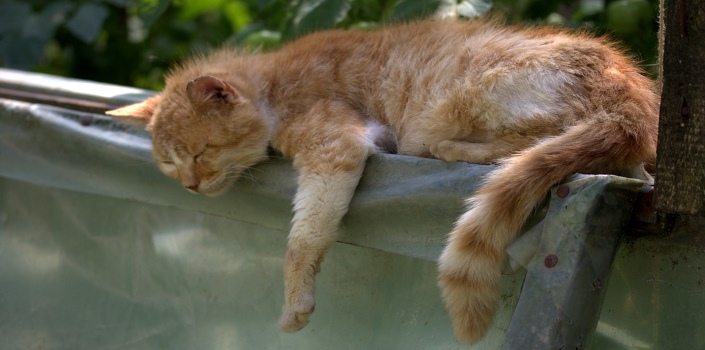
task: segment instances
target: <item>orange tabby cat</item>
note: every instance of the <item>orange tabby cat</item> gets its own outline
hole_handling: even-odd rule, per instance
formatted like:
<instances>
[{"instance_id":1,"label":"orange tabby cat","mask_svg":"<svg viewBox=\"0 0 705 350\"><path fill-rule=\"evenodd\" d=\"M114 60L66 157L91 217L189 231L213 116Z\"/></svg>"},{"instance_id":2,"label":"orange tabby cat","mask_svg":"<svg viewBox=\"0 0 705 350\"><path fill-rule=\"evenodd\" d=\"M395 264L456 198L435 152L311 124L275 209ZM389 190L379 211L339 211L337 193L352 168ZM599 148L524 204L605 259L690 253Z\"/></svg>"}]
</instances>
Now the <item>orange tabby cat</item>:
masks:
<instances>
[{"instance_id":1,"label":"orange tabby cat","mask_svg":"<svg viewBox=\"0 0 705 350\"><path fill-rule=\"evenodd\" d=\"M270 54L245 54L227 49L189 60L168 74L162 95L108 113L112 116L137 118L145 123L152 136L155 157L162 172L179 180L190 192L214 195L222 193L240 172L266 159L268 144L292 159L299 176L285 266L285 303L279 323L284 331L295 331L305 326L314 308L315 277L325 253L335 241L337 228L349 204L368 157L393 141L399 154L475 163L500 162L500 166L489 175L484 186L468 201L469 209L458 221L439 260L439 284L458 339L469 342L479 341L490 325L495 311L504 251L534 208L543 199L552 186L574 172L642 174L641 162L655 160L658 102L652 82L643 76L633 63L604 39L554 29L505 27L482 21L470 22L423 22L390 27L377 32L331 31L312 34Z\"/></svg>"}]
</instances>

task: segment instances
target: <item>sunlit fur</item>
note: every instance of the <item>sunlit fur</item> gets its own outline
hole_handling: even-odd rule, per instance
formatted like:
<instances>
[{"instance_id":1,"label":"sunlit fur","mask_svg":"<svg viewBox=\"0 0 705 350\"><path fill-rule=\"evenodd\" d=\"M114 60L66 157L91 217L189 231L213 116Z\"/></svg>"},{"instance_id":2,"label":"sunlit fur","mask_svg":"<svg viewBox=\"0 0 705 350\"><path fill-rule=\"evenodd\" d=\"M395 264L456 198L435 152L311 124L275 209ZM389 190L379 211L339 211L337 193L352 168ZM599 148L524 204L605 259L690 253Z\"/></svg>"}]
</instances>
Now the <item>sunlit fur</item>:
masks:
<instances>
[{"instance_id":1,"label":"sunlit fur","mask_svg":"<svg viewBox=\"0 0 705 350\"><path fill-rule=\"evenodd\" d=\"M279 324L284 331L295 331L306 325L315 305L315 277L325 253L336 238L336 232L364 168L366 158L392 141L399 154L475 163L500 163L477 193L468 200L468 211L460 217L439 260L438 280L458 340L476 343L491 325L497 302L500 271L506 248L536 205L544 198L550 187L574 172L624 173L637 174L641 163L655 161L658 101L652 82L609 41L584 34L544 28L503 27L486 21L468 22L423 22L390 27L376 32L332 31L317 33L294 42L271 54L245 54L227 49L187 61L168 74L163 95L110 113L117 116L133 116L148 124L160 168L195 193L216 194L222 192L242 170L265 159L268 144L292 160L299 175L289 247L285 261L285 302Z\"/></svg>"}]
</instances>

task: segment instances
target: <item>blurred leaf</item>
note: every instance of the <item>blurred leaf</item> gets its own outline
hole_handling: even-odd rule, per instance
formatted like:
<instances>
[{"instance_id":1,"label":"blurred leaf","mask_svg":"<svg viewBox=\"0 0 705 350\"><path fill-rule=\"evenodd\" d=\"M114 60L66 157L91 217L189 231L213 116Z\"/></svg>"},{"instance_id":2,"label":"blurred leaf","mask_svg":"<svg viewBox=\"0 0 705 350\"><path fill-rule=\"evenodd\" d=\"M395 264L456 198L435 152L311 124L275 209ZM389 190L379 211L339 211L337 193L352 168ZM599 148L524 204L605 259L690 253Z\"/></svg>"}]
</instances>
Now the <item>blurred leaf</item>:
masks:
<instances>
[{"instance_id":1,"label":"blurred leaf","mask_svg":"<svg viewBox=\"0 0 705 350\"><path fill-rule=\"evenodd\" d=\"M353 24L349 26L349 29L368 31L375 30L381 28L380 24L376 22L371 22L361 21L363 22L358 22Z\"/></svg>"},{"instance_id":2,"label":"blurred leaf","mask_svg":"<svg viewBox=\"0 0 705 350\"><path fill-rule=\"evenodd\" d=\"M19 32L32 14L31 8L29 4L15 1L4 1L0 3L0 34L3 34L7 32L15 31Z\"/></svg>"},{"instance_id":3,"label":"blurred leaf","mask_svg":"<svg viewBox=\"0 0 705 350\"><path fill-rule=\"evenodd\" d=\"M139 0L138 3L137 13L142 19L143 23L145 27L151 27L157 19L164 14L164 13L169 6L171 0Z\"/></svg>"},{"instance_id":4,"label":"blurred leaf","mask_svg":"<svg viewBox=\"0 0 705 350\"><path fill-rule=\"evenodd\" d=\"M239 1L232 1L227 3L226 3L223 10L227 19L230 23L233 31L236 32L247 25L252 22L252 18L247 7L243 2Z\"/></svg>"},{"instance_id":5,"label":"blurred leaf","mask_svg":"<svg viewBox=\"0 0 705 350\"><path fill-rule=\"evenodd\" d=\"M105 2L113 5L119 7L126 7L130 1L131 0L102 0Z\"/></svg>"},{"instance_id":6,"label":"blurred leaf","mask_svg":"<svg viewBox=\"0 0 705 350\"><path fill-rule=\"evenodd\" d=\"M181 17L185 19L192 19L208 11L220 9L224 2L224 0L185 0L181 2L182 11L181 12Z\"/></svg>"},{"instance_id":7,"label":"blurred leaf","mask_svg":"<svg viewBox=\"0 0 705 350\"><path fill-rule=\"evenodd\" d=\"M589 16L597 14L604 10L605 2L604 0L581 0L579 10L583 16Z\"/></svg>"},{"instance_id":8,"label":"blurred leaf","mask_svg":"<svg viewBox=\"0 0 705 350\"><path fill-rule=\"evenodd\" d=\"M264 23L260 21L257 22L251 23L246 26L239 31L234 35L230 36L226 41L227 44L240 44L244 42L247 37L253 33L264 29Z\"/></svg>"},{"instance_id":9,"label":"blurred leaf","mask_svg":"<svg viewBox=\"0 0 705 350\"><path fill-rule=\"evenodd\" d=\"M268 5L277 0L256 0L257 7L259 11L261 11L265 9Z\"/></svg>"},{"instance_id":10,"label":"blurred leaf","mask_svg":"<svg viewBox=\"0 0 705 350\"><path fill-rule=\"evenodd\" d=\"M442 1L443 0L401 0L395 5L389 20L392 22L407 21L428 17L432 15L438 8Z\"/></svg>"},{"instance_id":11,"label":"blurred leaf","mask_svg":"<svg viewBox=\"0 0 705 350\"><path fill-rule=\"evenodd\" d=\"M245 44L251 47L256 48L261 48L264 50L268 50L278 46L280 42L281 38L281 33L267 30L262 30L250 34L244 41Z\"/></svg>"},{"instance_id":12,"label":"blurred leaf","mask_svg":"<svg viewBox=\"0 0 705 350\"><path fill-rule=\"evenodd\" d=\"M74 2L70 1L54 1L42 10L39 15L43 21L50 22L53 26L57 26L65 22L68 15L74 8L75 6Z\"/></svg>"},{"instance_id":13,"label":"blurred leaf","mask_svg":"<svg viewBox=\"0 0 705 350\"><path fill-rule=\"evenodd\" d=\"M102 27L103 22L108 14L107 8L103 5L92 3L84 3L67 23L66 26L72 34L86 43L90 43L95 40Z\"/></svg>"},{"instance_id":14,"label":"blurred leaf","mask_svg":"<svg viewBox=\"0 0 705 350\"><path fill-rule=\"evenodd\" d=\"M47 42L55 35L55 31L57 27L65 22L69 14L74 8L74 4L67 1L57 1L47 6L38 14L33 15L28 19L23 32L23 37L33 37L41 40Z\"/></svg>"},{"instance_id":15,"label":"blurred leaf","mask_svg":"<svg viewBox=\"0 0 705 350\"><path fill-rule=\"evenodd\" d=\"M40 61L46 41L36 38L28 37L23 37L17 33L13 33L8 35L4 35L0 40L0 58L5 67L19 69L28 69L34 66Z\"/></svg>"},{"instance_id":16,"label":"blurred leaf","mask_svg":"<svg viewBox=\"0 0 705 350\"><path fill-rule=\"evenodd\" d=\"M285 33L285 38L290 39L304 35L317 30L327 29L332 27L341 22L346 16L350 9L352 0L302 0L296 8L294 15L291 19L290 24Z\"/></svg>"},{"instance_id":17,"label":"blurred leaf","mask_svg":"<svg viewBox=\"0 0 705 350\"><path fill-rule=\"evenodd\" d=\"M73 10L73 5L66 2L56 2L47 6L38 14L32 13L29 5L12 1L0 2L0 32L2 36L0 40L0 58L5 66L18 69L28 69L38 64L41 58L46 44L54 37L56 28L63 23L69 11Z\"/></svg>"},{"instance_id":18,"label":"blurred leaf","mask_svg":"<svg viewBox=\"0 0 705 350\"><path fill-rule=\"evenodd\" d=\"M634 35L639 33L645 29L653 19L654 15L650 6L646 0L618 0L610 4L607 8L607 28L621 35Z\"/></svg>"},{"instance_id":19,"label":"blurred leaf","mask_svg":"<svg viewBox=\"0 0 705 350\"><path fill-rule=\"evenodd\" d=\"M471 18L478 17L482 15L491 9L492 5L491 0L490 2L486 2L482 0L464 0L459 3L457 7L457 11L459 15L467 18Z\"/></svg>"}]
</instances>

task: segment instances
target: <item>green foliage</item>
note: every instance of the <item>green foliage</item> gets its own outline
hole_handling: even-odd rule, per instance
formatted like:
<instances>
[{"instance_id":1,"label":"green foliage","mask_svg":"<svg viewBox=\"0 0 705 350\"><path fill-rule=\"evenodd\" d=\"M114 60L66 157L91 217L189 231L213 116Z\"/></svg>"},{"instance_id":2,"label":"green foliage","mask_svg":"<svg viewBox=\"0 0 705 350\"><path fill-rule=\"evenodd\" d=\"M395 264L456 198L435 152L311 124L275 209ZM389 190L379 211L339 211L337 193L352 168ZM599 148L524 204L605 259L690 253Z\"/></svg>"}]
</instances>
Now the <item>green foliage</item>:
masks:
<instances>
[{"instance_id":1,"label":"green foliage","mask_svg":"<svg viewBox=\"0 0 705 350\"><path fill-rule=\"evenodd\" d=\"M0 0L0 64L8 68L24 69L158 90L162 87L162 76L172 63L194 52L206 51L223 43L256 47L269 50L313 31L331 28L376 29L384 23L413 20L433 15L473 17L484 13L490 7L510 22L551 23L572 27L585 27L599 34L610 34L622 41L648 66L656 62L657 0L369 0L63 0Z\"/></svg>"},{"instance_id":2,"label":"green foliage","mask_svg":"<svg viewBox=\"0 0 705 350\"><path fill-rule=\"evenodd\" d=\"M289 17L284 35L284 39L292 39L314 31L333 27L346 18L351 6L352 0L318 0L316 1L299 1L293 9L293 15Z\"/></svg>"},{"instance_id":3,"label":"green foliage","mask_svg":"<svg viewBox=\"0 0 705 350\"><path fill-rule=\"evenodd\" d=\"M654 77L657 73L658 46L658 8L659 0L494 0L495 11L501 12L512 22L536 22L551 23L574 28L585 28L599 35L608 35L620 42L634 55L648 73Z\"/></svg>"},{"instance_id":4,"label":"green foliage","mask_svg":"<svg viewBox=\"0 0 705 350\"><path fill-rule=\"evenodd\" d=\"M25 1L5 0L0 3L0 59L6 66L25 69L35 66L41 59L44 49L55 36L58 28L63 26L70 31L78 38L88 43L95 41L108 12L106 5L96 2L78 2L60 1L52 2L45 6L38 6L39 1Z\"/></svg>"},{"instance_id":5,"label":"green foliage","mask_svg":"<svg viewBox=\"0 0 705 350\"><path fill-rule=\"evenodd\" d=\"M400 0L394 7L389 19L392 22L396 22L421 18L431 16L441 4L441 0L416 1L410 0Z\"/></svg>"}]
</instances>

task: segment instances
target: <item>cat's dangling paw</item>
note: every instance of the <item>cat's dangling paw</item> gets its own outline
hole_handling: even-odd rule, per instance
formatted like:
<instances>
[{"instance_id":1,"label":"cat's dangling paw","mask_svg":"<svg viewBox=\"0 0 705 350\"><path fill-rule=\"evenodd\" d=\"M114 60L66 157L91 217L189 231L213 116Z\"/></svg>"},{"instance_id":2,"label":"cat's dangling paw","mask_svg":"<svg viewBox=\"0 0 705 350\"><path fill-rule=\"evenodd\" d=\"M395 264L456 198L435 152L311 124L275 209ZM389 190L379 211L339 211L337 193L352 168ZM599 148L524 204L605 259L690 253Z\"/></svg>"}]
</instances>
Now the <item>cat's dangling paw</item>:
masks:
<instances>
[{"instance_id":1,"label":"cat's dangling paw","mask_svg":"<svg viewBox=\"0 0 705 350\"><path fill-rule=\"evenodd\" d=\"M299 297L292 297L291 302L287 302L284 306L278 323L281 330L289 333L298 331L308 324L310 315L312 314L315 308L315 300L312 292L300 293Z\"/></svg>"}]
</instances>

